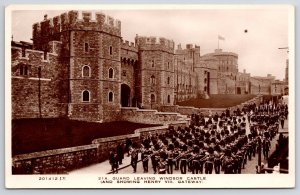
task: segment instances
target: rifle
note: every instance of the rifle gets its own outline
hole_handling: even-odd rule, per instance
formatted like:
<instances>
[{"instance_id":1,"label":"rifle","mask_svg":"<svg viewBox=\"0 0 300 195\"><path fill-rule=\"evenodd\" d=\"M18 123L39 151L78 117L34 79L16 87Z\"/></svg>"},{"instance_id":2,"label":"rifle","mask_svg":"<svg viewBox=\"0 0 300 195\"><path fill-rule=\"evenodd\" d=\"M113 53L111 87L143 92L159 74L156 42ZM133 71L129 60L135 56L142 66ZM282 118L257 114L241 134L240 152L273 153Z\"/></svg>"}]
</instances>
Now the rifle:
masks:
<instances>
[{"instance_id":1,"label":"rifle","mask_svg":"<svg viewBox=\"0 0 300 195\"><path fill-rule=\"evenodd\" d=\"M148 157L143 158L142 161L144 162L148 160L153 156L158 154L158 151L156 151L154 152L151 154L146 156Z\"/></svg>"},{"instance_id":2,"label":"rifle","mask_svg":"<svg viewBox=\"0 0 300 195\"><path fill-rule=\"evenodd\" d=\"M195 158L196 158L203 155L204 154L198 154L194 156L191 156L188 160L188 162L194 159ZM200 161L202 160L201 158ZM206 155L205 154L205 156L206 156Z\"/></svg>"},{"instance_id":3,"label":"rifle","mask_svg":"<svg viewBox=\"0 0 300 195\"><path fill-rule=\"evenodd\" d=\"M181 154L179 154L175 159L174 157L173 161L176 161L183 156L191 152L190 150L185 152Z\"/></svg>"}]
</instances>

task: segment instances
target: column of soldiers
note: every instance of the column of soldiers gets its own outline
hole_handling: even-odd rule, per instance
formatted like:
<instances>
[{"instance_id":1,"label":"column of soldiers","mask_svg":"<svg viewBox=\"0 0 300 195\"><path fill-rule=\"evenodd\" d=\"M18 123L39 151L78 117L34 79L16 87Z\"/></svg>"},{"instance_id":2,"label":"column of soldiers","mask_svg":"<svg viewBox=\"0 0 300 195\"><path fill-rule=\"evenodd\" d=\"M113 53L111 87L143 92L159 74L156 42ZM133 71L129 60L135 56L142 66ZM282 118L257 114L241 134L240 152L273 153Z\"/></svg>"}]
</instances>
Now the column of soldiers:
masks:
<instances>
[{"instance_id":1,"label":"column of soldiers","mask_svg":"<svg viewBox=\"0 0 300 195\"><path fill-rule=\"evenodd\" d=\"M240 109L235 110L232 112L228 109L220 115L216 114L207 118L202 115L194 114L191 117L191 126L182 128L180 127L176 128L170 127L166 133L151 135L142 138L141 143L141 147L132 147L130 152L132 155L131 164L135 173L138 158L136 153L141 152L141 159L144 173L150 172L149 167L151 165L154 174L173 174L173 170L180 170L181 175L190 172L193 174L213 174L211 173L219 174L223 172L225 174L240 174L249 160L251 160L257 154L260 140L264 158L267 160L271 146L270 141L278 134L279 122L284 114L286 118L288 111L286 105L262 103L258 105L254 104L249 104ZM248 121L250 131L246 133L246 127Z\"/></svg>"}]
</instances>

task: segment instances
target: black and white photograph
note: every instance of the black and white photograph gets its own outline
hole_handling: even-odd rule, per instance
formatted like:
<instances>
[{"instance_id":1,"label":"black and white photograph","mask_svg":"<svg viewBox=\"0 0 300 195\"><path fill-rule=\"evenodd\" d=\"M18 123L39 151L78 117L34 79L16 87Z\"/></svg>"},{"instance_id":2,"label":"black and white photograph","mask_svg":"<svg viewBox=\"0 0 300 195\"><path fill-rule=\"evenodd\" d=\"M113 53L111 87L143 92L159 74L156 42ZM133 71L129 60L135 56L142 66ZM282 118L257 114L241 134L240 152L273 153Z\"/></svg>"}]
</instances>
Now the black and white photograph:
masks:
<instances>
[{"instance_id":1,"label":"black and white photograph","mask_svg":"<svg viewBox=\"0 0 300 195\"><path fill-rule=\"evenodd\" d=\"M295 98L294 7L290 5L120 5L99 5L11 5L6 8L5 49L5 79L6 95L5 100L6 188L280 188L295 187Z\"/></svg>"}]
</instances>

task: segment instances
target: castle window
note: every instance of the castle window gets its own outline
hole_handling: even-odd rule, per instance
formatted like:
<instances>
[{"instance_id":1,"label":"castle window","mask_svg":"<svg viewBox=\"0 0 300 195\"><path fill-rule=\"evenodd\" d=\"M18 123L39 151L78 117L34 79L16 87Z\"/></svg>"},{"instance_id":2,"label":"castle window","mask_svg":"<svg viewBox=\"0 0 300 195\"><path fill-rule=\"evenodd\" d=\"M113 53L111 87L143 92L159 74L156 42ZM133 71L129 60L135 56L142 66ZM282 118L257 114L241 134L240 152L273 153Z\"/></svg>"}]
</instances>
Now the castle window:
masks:
<instances>
[{"instance_id":1,"label":"castle window","mask_svg":"<svg viewBox=\"0 0 300 195\"><path fill-rule=\"evenodd\" d=\"M152 60L151 64L152 62L152 67L156 66L155 65L154 60Z\"/></svg>"},{"instance_id":2,"label":"castle window","mask_svg":"<svg viewBox=\"0 0 300 195\"><path fill-rule=\"evenodd\" d=\"M155 95L153 94L152 93L150 97L151 99L151 104L155 102Z\"/></svg>"},{"instance_id":3,"label":"castle window","mask_svg":"<svg viewBox=\"0 0 300 195\"><path fill-rule=\"evenodd\" d=\"M122 75L122 76L126 76L126 70L123 70Z\"/></svg>"},{"instance_id":4,"label":"castle window","mask_svg":"<svg viewBox=\"0 0 300 195\"><path fill-rule=\"evenodd\" d=\"M170 77L168 77L167 80L167 84L170 84Z\"/></svg>"},{"instance_id":5,"label":"castle window","mask_svg":"<svg viewBox=\"0 0 300 195\"><path fill-rule=\"evenodd\" d=\"M114 76L114 72L113 68L110 68L108 74L109 72L109 77L111 80Z\"/></svg>"},{"instance_id":6,"label":"castle window","mask_svg":"<svg viewBox=\"0 0 300 195\"><path fill-rule=\"evenodd\" d=\"M82 77L90 77L90 67L86 65L82 67Z\"/></svg>"},{"instance_id":7,"label":"castle window","mask_svg":"<svg viewBox=\"0 0 300 195\"><path fill-rule=\"evenodd\" d=\"M19 66L20 74L22 76L27 76L28 74L28 65L22 64Z\"/></svg>"},{"instance_id":8,"label":"castle window","mask_svg":"<svg viewBox=\"0 0 300 195\"><path fill-rule=\"evenodd\" d=\"M82 101L85 102L89 102L90 100L90 92L86 90L82 92Z\"/></svg>"},{"instance_id":9,"label":"castle window","mask_svg":"<svg viewBox=\"0 0 300 195\"><path fill-rule=\"evenodd\" d=\"M109 48L109 52L111 56L113 53L113 49L111 45Z\"/></svg>"},{"instance_id":10,"label":"castle window","mask_svg":"<svg viewBox=\"0 0 300 195\"><path fill-rule=\"evenodd\" d=\"M170 95L168 95L167 98L167 103L170 103L171 102L170 97Z\"/></svg>"},{"instance_id":11,"label":"castle window","mask_svg":"<svg viewBox=\"0 0 300 195\"><path fill-rule=\"evenodd\" d=\"M167 69L171 68L170 67L170 63L168 61L167 65Z\"/></svg>"},{"instance_id":12,"label":"castle window","mask_svg":"<svg viewBox=\"0 0 300 195\"><path fill-rule=\"evenodd\" d=\"M154 85L155 83L155 76L153 74L150 79L151 84Z\"/></svg>"},{"instance_id":13,"label":"castle window","mask_svg":"<svg viewBox=\"0 0 300 195\"><path fill-rule=\"evenodd\" d=\"M38 67L38 77L41 78L41 67Z\"/></svg>"},{"instance_id":14,"label":"castle window","mask_svg":"<svg viewBox=\"0 0 300 195\"><path fill-rule=\"evenodd\" d=\"M205 84L207 82L207 78L205 78L204 80Z\"/></svg>"},{"instance_id":15,"label":"castle window","mask_svg":"<svg viewBox=\"0 0 300 195\"><path fill-rule=\"evenodd\" d=\"M47 60L47 51L44 51L44 60Z\"/></svg>"},{"instance_id":16,"label":"castle window","mask_svg":"<svg viewBox=\"0 0 300 195\"><path fill-rule=\"evenodd\" d=\"M109 92L108 96L108 100L109 102L113 102L113 92Z\"/></svg>"},{"instance_id":17,"label":"castle window","mask_svg":"<svg viewBox=\"0 0 300 195\"><path fill-rule=\"evenodd\" d=\"M206 93L207 88L205 85L204 90Z\"/></svg>"},{"instance_id":18,"label":"castle window","mask_svg":"<svg viewBox=\"0 0 300 195\"><path fill-rule=\"evenodd\" d=\"M86 43L85 42L84 47L85 52L89 52L89 45L90 44Z\"/></svg>"},{"instance_id":19,"label":"castle window","mask_svg":"<svg viewBox=\"0 0 300 195\"><path fill-rule=\"evenodd\" d=\"M228 67L227 65L227 72L229 68Z\"/></svg>"}]
</instances>

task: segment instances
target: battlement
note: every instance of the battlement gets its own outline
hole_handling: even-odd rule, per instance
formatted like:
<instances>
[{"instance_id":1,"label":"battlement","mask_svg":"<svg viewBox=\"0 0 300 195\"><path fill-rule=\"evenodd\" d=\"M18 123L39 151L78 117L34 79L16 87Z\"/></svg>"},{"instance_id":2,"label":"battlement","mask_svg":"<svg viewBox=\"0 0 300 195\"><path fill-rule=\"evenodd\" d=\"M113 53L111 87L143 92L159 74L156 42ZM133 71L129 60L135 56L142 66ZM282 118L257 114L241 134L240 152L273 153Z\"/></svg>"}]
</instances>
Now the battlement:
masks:
<instances>
[{"instance_id":1,"label":"battlement","mask_svg":"<svg viewBox=\"0 0 300 195\"><path fill-rule=\"evenodd\" d=\"M122 43L121 48L124 49L136 52L138 52L138 48L135 44L134 42L130 42L126 40L122 40Z\"/></svg>"},{"instance_id":2,"label":"battlement","mask_svg":"<svg viewBox=\"0 0 300 195\"><path fill-rule=\"evenodd\" d=\"M32 47L24 47L17 42L12 42L12 47L11 45L12 51L13 54L14 52L15 56L13 56L17 59L27 60L33 62L31 61L38 62L49 62L49 57L52 56L58 56L61 50L61 42L57 41L50 41L48 44L49 51L44 51L32 49Z\"/></svg>"},{"instance_id":3,"label":"battlement","mask_svg":"<svg viewBox=\"0 0 300 195\"><path fill-rule=\"evenodd\" d=\"M102 31L119 36L121 35L121 21L113 18L104 14L100 12L78 11L70 11L54 17L49 19L46 14L43 21L33 24L33 40L35 45L35 41L41 38L45 38L52 40L58 40L61 38L57 35L60 33L69 30L89 30Z\"/></svg>"},{"instance_id":4,"label":"battlement","mask_svg":"<svg viewBox=\"0 0 300 195\"><path fill-rule=\"evenodd\" d=\"M163 37L157 37L149 36L151 37L139 36L137 35L135 39L136 45L140 46L138 47L143 47L147 46L149 48L158 49L157 45L158 46L161 47L159 48L165 50L174 51L174 41L172 40L167 39Z\"/></svg>"},{"instance_id":5,"label":"battlement","mask_svg":"<svg viewBox=\"0 0 300 195\"><path fill-rule=\"evenodd\" d=\"M176 50L192 50L199 51L200 53L200 46L199 46L195 44L196 45L192 44L186 44L186 47L183 49L182 48L181 44L178 44Z\"/></svg>"}]
</instances>

